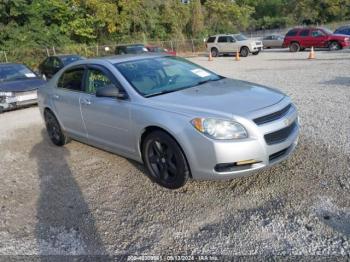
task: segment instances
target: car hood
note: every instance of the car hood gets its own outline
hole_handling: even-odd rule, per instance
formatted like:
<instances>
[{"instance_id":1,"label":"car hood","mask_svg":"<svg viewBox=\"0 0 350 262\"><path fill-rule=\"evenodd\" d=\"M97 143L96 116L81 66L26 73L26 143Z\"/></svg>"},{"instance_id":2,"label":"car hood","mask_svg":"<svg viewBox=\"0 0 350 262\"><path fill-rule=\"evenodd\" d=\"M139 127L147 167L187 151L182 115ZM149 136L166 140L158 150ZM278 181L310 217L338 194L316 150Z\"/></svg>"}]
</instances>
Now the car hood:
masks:
<instances>
[{"instance_id":1,"label":"car hood","mask_svg":"<svg viewBox=\"0 0 350 262\"><path fill-rule=\"evenodd\" d=\"M0 82L0 92L21 92L34 90L38 88L42 85L46 83L47 82L39 78L34 78L30 79L19 80L4 82Z\"/></svg>"},{"instance_id":2,"label":"car hood","mask_svg":"<svg viewBox=\"0 0 350 262\"><path fill-rule=\"evenodd\" d=\"M171 109L177 112L187 114L195 113L200 115L204 113L216 115L220 115L233 116L231 115L243 116L260 109L271 106L282 100L285 96L284 94L276 90L252 83L243 81L224 78L223 80L209 82L195 87L182 90L149 98L153 104L155 104L164 109Z\"/></svg>"},{"instance_id":3,"label":"car hood","mask_svg":"<svg viewBox=\"0 0 350 262\"><path fill-rule=\"evenodd\" d=\"M333 34L332 37L333 38L340 40L344 40L344 38L349 38L349 35L341 34Z\"/></svg>"}]
</instances>

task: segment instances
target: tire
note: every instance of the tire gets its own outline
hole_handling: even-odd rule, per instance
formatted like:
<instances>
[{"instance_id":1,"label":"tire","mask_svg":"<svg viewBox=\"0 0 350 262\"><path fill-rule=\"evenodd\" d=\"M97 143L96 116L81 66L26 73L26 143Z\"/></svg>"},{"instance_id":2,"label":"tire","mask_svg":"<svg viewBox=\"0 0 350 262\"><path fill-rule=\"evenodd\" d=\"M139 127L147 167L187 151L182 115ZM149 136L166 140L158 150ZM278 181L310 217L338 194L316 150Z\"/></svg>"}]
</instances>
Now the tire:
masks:
<instances>
[{"instance_id":1,"label":"tire","mask_svg":"<svg viewBox=\"0 0 350 262\"><path fill-rule=\"evenodd\" d=\"M0 114L4 112L4 109L1 105L0 108Z\"/></svg>"},{"instance_id":2,"label":"tire","mask_svg":"<svg viewBox=\"0 0 350 262\"><path fill-rule=\"evenodd\" d=\"M44 114L44 118L46 127L49 137L53 144L57 146L62 146L68 143L69 142L69 138L65 135L57 119L53 113L49 110L46 110Z\"/></svg>"},{"instance_id":3,"label":"tire","mask_svg":"<svg viewBox=\"0 0 350 262\"><path fill-rule=\"evenodd\" d=\"M185 185L190 175L190 173L186 158L180 147L172 137L163 131L154 131L146 137L142 145L142 154L143 160L151 180L164 187L170 189L177 189Z\"/></svg>"},{"instance_id":4,"label":"tire","mask_svg":"<svg viewBox=\"0 0 350 262\"><path fill-rule=\"evenodd\" d=\"M259 53L259 51L254 52L252 54L254 55L258 55Z\"/></svg>"},{"instance_id":5,"label":"tire","mask_svg":"<svg viewBox=\"0 0 350 262\"><path fill-rule=\"evenodd\" d=\"M329 49L329 51L334 51L339 50L341 49L341 45L337 42L335 41L331 41L333 42L330 42L328 47Z\"/></svg>"},{"instance_id":6,"label":"tire","mask_svg":"<svg viewBox=\"0 0 350 262\"><path fill-rule=\"evenodd\" d=\"M296 52L300 51L300 47L299 43L294 42L294 43L291 44L289 48L290 50L290 52Z\"/></svg>"},{"instance_id":7,"label":"tire","mask_svg":"<svg viewBox=\"0 0 350 262\"><path fill-rule=\"evenodd\" d=\"M217 48L215 48L215 47L211 49L212 58L213 57L218 57L219 56L219 52Z\"/></svg>"},{"instance_id":8,"label":"tire","mask_svg":"<svg viewBox=\"0 0 350 262\"><path fill-rule=\"evenodd\" d=\"M243 57L247 57L249 54L249 48L247 47L242 47L240 51L240 56Z\"/></svg>"}]
</instances>

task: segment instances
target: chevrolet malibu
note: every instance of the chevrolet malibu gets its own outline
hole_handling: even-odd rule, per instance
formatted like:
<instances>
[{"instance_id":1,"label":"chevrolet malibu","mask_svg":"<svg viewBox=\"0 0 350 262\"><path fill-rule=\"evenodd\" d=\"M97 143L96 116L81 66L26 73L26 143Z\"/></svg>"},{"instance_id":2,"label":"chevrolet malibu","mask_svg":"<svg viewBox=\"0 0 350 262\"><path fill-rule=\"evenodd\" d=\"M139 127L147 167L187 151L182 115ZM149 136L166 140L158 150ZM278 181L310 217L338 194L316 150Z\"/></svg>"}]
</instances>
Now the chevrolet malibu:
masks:
<instances>
[{"instance_id":1,"label":"chevrolet malibu","mask_svg":"<svg viewBox=\"0 0 350 262\"><path fill-rule=\"evenodd\" d=\"M151 180L166 188L175 189L184 185L189 178L214 180L227 179L250 174L255 171L268 167L288 158L297 144L299 129L297 110L290 98L279 91L253 83L226 78L181 58L159 54L153 55L143 54L141 55L127 55L77 61L61 70L45 87L39 89L39 106L50 138L55 145L61 146L74 139L143 163Z\"/></svg>"}]
</instances>

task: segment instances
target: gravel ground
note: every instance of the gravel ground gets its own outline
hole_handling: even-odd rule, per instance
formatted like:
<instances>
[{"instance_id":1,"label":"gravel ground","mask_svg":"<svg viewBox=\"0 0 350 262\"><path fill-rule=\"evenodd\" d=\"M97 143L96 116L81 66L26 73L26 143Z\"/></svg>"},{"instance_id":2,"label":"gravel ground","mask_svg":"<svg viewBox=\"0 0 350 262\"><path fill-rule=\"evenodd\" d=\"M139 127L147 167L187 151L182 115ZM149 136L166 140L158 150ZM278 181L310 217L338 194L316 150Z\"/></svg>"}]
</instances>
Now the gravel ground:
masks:
<instances>
[{"instance_id":1,"label":"gravel ground","mask_svg":"<svg viewBox=\"0 0 350 262\"><path fill-rule=\"evenodd\" d=\"M271 255L346 255L350 254L350 84L350 51L316 52L317 60L307 60L307 52L293 53L280 50L273 50L236 61L231 57L220 57L209 63L204 56L190 59L225 76L242 79L275 87L290 95L299 109L302 122L302 131L297 150L290 159L270 169L248 177L219 182L191 181L181 190L169 191L154 184L146 177L142 166L126 159L74 141L62 148L55 147L49 142L39 113L36 107L0 114L0 178L0 255L44 254L164 254Z\"/></svg>"}]
</instances>

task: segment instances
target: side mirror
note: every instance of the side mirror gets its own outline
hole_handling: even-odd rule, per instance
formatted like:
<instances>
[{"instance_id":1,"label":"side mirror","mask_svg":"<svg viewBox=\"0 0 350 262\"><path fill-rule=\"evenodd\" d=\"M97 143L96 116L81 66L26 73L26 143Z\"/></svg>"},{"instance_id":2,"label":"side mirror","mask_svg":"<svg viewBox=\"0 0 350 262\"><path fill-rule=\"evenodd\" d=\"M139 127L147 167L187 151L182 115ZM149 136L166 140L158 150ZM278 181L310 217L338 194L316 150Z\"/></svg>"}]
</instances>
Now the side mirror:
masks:
<instances>
[{"instance_id":1,"label":"side mirror","mask_svg":"<svg viewBox=\"0 0 350 262\"><path fill-rule=\"evenodd\" d=\"M101 88L96 91L96 97L108 97L122 99L128 98L127 97L126 93L122 92L119 91L118 87L117 87L113 84L112 84L105 87Z\"/></svg>"}]
</instances>

